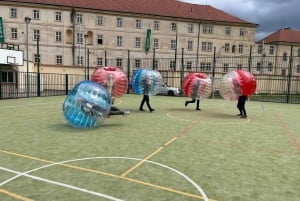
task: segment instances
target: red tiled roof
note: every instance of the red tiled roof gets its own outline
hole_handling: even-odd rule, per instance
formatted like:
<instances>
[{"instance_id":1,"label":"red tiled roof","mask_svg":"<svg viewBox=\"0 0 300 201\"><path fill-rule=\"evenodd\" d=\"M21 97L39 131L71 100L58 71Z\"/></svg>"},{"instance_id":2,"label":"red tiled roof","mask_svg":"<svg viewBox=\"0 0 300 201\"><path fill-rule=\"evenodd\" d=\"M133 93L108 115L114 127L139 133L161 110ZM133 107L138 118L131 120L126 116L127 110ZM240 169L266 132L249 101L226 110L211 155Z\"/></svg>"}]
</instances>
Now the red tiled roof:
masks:
<instances>
[{"instance_id":1,"label":"red tiled roof","mask_svg":"<svg viewBox=\"0 0 300 201\"><path fill-rule=\"evenodd\" d=\"M244 20L218 9L208 5L204 5L192 4L182 2L175 0L8 0L6 1L15 2L32 3L48 5L64 6L68 7L92 9L106 11L112 11L141 14L161 16L190 19L197 20L203 20L225 22L246 24L252 26L256 26L258 25Z\"/></svg>"},{"instance_id":2,"label":"red tiled roof","mask_svg":"<svg viewBox=\"0 0 300 201\"><path fill-rule=\"evenodd\" d=\"M300 43L300 31L296 30L294 30L287 28L282 28L284 29L280 29L268 36L264 38L259 41L257 42L259 43L263 43L261 42L268 43L284 42L293 43Z\"/></svg>"}]
</instances>

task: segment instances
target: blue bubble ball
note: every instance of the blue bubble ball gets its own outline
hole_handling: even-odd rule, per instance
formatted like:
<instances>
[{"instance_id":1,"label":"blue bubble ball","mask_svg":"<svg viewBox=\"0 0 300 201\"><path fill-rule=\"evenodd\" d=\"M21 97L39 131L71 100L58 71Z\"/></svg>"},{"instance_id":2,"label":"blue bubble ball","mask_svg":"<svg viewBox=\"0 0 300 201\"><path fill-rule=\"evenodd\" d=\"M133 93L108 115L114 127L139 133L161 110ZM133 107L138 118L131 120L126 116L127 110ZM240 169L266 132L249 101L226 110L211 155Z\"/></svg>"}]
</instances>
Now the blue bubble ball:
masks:
<instances>
[{"instance_id":1,"label":"blue bubble ball","mask_svg":"<svg viewBox=\"0 0 300 201\"><path fill-rule=\"evenodd\" d=\"M144 69L138 69L134 71L130 84L133 90L136 94L144 94L144 84L147 77L151 80L151 85L149 93L149 95L154 95L158 94L161 90L162 84L163 82L161 74L157 71L156 70Z\"/></svg>"},{"instance_id":2,"label":"blue bubble ball","mask_svg":"<svg viewBox=\"0 0 300 201\"><path fill-rule=\"evenodd\" d=\"M72 89L70 93L66 98L63 104L63 112L64 116L68 123L77 128L92 128L96 127L101 126L108 115L111 105L112 101L106 89L101 85L93 81L86 80L79 83Z\"/></svg>"}]
</instances>

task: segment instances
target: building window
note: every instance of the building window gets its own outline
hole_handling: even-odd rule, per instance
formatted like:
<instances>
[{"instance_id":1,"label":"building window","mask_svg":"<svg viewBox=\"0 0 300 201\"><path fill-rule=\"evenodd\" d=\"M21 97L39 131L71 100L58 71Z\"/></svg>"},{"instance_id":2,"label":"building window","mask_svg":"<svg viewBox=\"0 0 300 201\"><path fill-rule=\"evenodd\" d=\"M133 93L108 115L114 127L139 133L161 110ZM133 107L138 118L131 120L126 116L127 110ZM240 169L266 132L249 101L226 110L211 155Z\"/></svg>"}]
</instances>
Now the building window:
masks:
<instances>
[{"instance_id":1,"label":"building window","mask_svg":"<svg viewBox=\"0 0 300 201\"><path fill-rule=\"evenodd\" d=\"M135 59L135 68L140 68L141 66L141 60L139 59Z\"/></svg>"},{"instance_id":2,"label":"building window","mask_svg":"<svg viewBox=\"0 0 300 201\"><path fill-rule=\"evenodd\" d=\"M117 45L118 47L122 47L122 36L117 36Z\"/></svg>"},{"instance_id":3,"label":"building window","mask_svg":"<svg viewBox=\"0 0 300 201\"><path fill-rule=\"evenodd\" d=\"M97 66L103 66L103 58L102 57L98 57L97 60Z\"/></svg>"},{"instance_id":4,"label":"building window","mask_svg":"<svg viewBox=\"0 0 300 201\"><path fill-rule=\"evenodd\" d=\"M5 82L14 82L14 73L12 72L1 72L2 81L1 79L0 81Z\"/></svg>"},{"instance_id":5,"label":"building window","mask_svg":"<svg viewBox=\"0 0 300 201\"><path fill-rule=\"evenodd\" d=\"M229 53L230 45L229 43L225 43L224 47L224 51L225 53Z\"/></svg>"},{"instance_id":6,"label":"building window","mask_svg":"<svg viewBox=\"0 0 300 201\"><path fill-rule=\"evenodd\" d=\"M211 71L211 63L207 63L204 62L200 63L200 71Z\"/></svg>"},{"instance_id":7,"label":"building window","mask_svg":"<svg viewBox=\"0 0 300 201\"><path fill-rule=\"evenodd\" d=\"M137 29L141 29L141 20L140 19L136 19L136 25L135 25Z\"/></svg>"},{"instance_id":8,"label":"building window","mask_svg":"<svg viewBox=\"0 0 300 201\"><path fill-rule=\"evenodd\" d=\"M260 43L260 45L258 45L258 51L257 49L258 54L262 54L263 52L263 47Z\"/></svg>"},{"instance_id":9,"label":"building window","mask_svg":"<svg viewBox=\"0 0 300 201\"><path fill-rule=\"evenodd\" d=\"M33 10L33 19L38 20L40 19L40 11L38 10Z\"/></svg>"},{"instance_id":10,"label":"building window","mask_svg":"<svg viewBox=\"0 0 300 201\"><path fill-rule=\"evenodd\" d=\"M159 21L154 21L154 30L159 30Z\"/></svg>"},{"instance_id":11,"label":"building window","mask_svg":"<svg viewBox=\"0 0 300 201\"><path fill-rule=\"evenodd\" d=\"M176 62L173 60L171 61L170 62L170 68L171 70L175 70L176 68L176 64L175 66Z\"/></svg>"},{"instance_id":12,"label":"building window","mask_svg":"<svg viewBox=\"0 0 300 201\"><path fill-rule=\"evenodd\" d=\"M79 44L83 44L83 34L81 33L77 33L77 43Z\"/></svg>"},{"instance_id":13,"label":"building window","mask_svg":"<svg viewBox=\"0 0 300 201\"><path fill-rule=\"evenodd\" d=\"M55 38L56 42L62 42L62 32L56 32L55 34Z\"/></svg>"},{"instance_id":14,"label":"building window","mask_svg":"<svg viewBox=\"0 0 300 201\"><path fill-rule=\"evenodd\" d=\"M117 58L116 61L116 66L122 68L123 66L123 59L119 58Z\"/></svg>"},{"instance_id":15,"label":"building window","mask_svg":"<svg viewBox=\"0 0 300 201\"><path fill-rule=\"evenodd\" d=\"M240 30L240 35L241 37L245 36L246 30L242 28Z\"/></svg>"},{"instance_id":16,"label":"building window","mask_svg":"<svg viewBox=\"0 0 300 201\"><path fill-rule=\"evenodd\" d=\"M39 39L40 40L41 38L40 34L40 30L34 30L34 34L33 38L34 40L38 40Z\"/></svg>"},{"instance_id":17,"label":"building window","mask_svg":"<svg viewBox=\"0 0 300 201\"><path fill-rule=\"evenodd\" d=\"M206 34L213 34L213 26L209 26L205 25L204 27L203 25L203 33Z\"/></svg>"},{"instance_id":18,"label":"building window","mask_svg":"<svg viewBox=\"0 0 300 201\"><path fill-rule=\"evenodd\" d=\"M299 73L300 73L300 65L297 65L296 72Z\"/></svg>"},{"instance_id":19,"label":"building window","mask_svg":"<svg viewBox=\"0 0 300 201\"><path fill-rule=\"evenodd\" d=\"M17 29L15 28L11 28L11 39L17 39L18 37L17 33Z\"/></svg>"},{"instance_id":20,"label":"building window","mask_svg":"<svg viewBox=\"0 0 300 201\"><path fill-rule=\"evenodd\" d=\"M81 56L79 57L78 55L77 60L77 65L81 65L79 66L83 65L83 56Z\"/></svg>"},{"instance_id":21,"label":"building window","mask_svg":"<svg viewBox=\"0 0 300 201\"><path fill-rule=\"evenodd\" d=\"M159 39L155 38L153 40L153 47L154 49L158 49L159 47Z\"/></svg>"},{"instance_id":22,"label":"building window","mask_svg":"<svg viewBox=\"0 0 300 201\"><path fill-rule=\"evenodd\" d=\"M194 31L193 24L188 24L188 33L193 33Z\"/></svg>"},{"instance_id":23,"label":"building window","mask_svg":"<svg viewBox=\"0 0 300 201\"><path fill-rule=\"evenodd\" d=\"M175 50L176 48L176 40L172 39L170 44L170 48L171 50Z\"/></svg>"},{"instance_id":24,"label":"building window","mask_svg":"<svg viewBox=\"0 0 300 201\"><path fill-rule=\"evenodd\" d=\"M239 44L238 51L239 53L243 53L243 45L241 44Z\"/></svg>"},{"instance_id":25,"label":"building window","mask_svg":"<svg viewBox=\"0 0 300 201\"><path fill-rule=\"evenodd\" d=\"M211 52L212 50L212 42L202 42L202 51L207 52Z\"/></svg>"},{"instance_id":26,"label":"building window","mask_svg":"<svg viewBox=\"0 0 300 201\"><path fill-rule=\"evenodd\" d=\"M193 41L188 41L188 48L187 46L188 51L192 51L193 49Z\"/></svg>"},{"instance_id":27,"label":"building window","mask_svg":"<svg viewBox=\"0 0 300 201\"><path fill-rule=\"evenodd\" d=\"M172 22L174 23L171 23L171 29L172 31L176 31L177 30L177 26L176 23Z\"/></svg>"},{"instance_id":28,"label":"building window","mask_svg":"<svg viewBox=\"0 0 300 201\"><path fill-rule=\"evenodd\" d=\"M287 61L287 53L284 53L283 56L283 61Z\"/></svg>"},{"instance_id":29,"label":"building window","mask_svg":"<svg viewBox=\"0 0 300 201\"><path fill-rule=\"evenodd\" d=\"M260 72L261 70L261 63L259 61L256 66L256 71Z\"/></svg>"},{"instance_id":30,"label":"building window","mask_svg":"<svg viewBox=\"0 0 300 201\"><path fill-rule=\"evenodd\" d=\"M83 22L83 18L82 14L77 14L76 16L76 20L78 24L82 24Z\"/></svg>"},{"instance_id":31,"label":"building window","mask_svg":"<svg viewBox=\"0 0 300 201\"><path fill-rule=\"evenodd\" d=\"M63 62L63 60L62 57L63 59L62 55L56 55L56 64L62 64Z\"/></svg>"},{"instance_id":32,"label":"building window","mask_svg":"<svg viewBox=\"0 0 300 201\"><path fill-rule=\"evenodd\" d=\"M10 18L17 18L17 9L15 8L11 8L10 11Z\"/></svg>"},{"instance_id":33,"label":"building window","mask_svg":"<svg viewBox=\"0 0 300 201\"><path fill-rule=\"evenodd\" d=\"M140 37L136 37L135 42L135 46L136 48L140 48L141 46L141 38Z\"/></svg>"},{"instance_id":34,"label":"building window","mask_svg":"<svg viewBox=\"0 0 300 201\"><path fill-rule=\"evenodd\" d=\"M97 16L97 20L96 24L99 25L103 25L103 16Z\"/></svg>"},{"instance_id":35,"label":"building window","mask_svg":"<svg viewBox=\"0 0 300 201\"><path fill-rule=\"evenodd\" d=\"M122 27L122 18L119 18L118 16L117 21L117 27Z\"/></svg>"},{"instance_id":36,"label":"building window","mask_svg":"<svg viewBox=\"0 0 300 201\"><path fill-rule=\"evenodd\" d=\"M192 66L192 62L190 61L189 60L186 64L186 69L191 70Z\"/></svg>"},{"instance_id":37,"label":"building window","mask_svg":"<svg viewBox=\"0 0 300 201\"><path fill-rule=\"evenodd\" d=\"M273 65L270 61L270 63L268 63L268 71L271 72L273 71Z\"/></svg>"},{"instance_id":38,"label":"building window","mask_svg":"<svg viewBox=\"0 0 300 201\"><path fill-rule=\"evenodd\" d=\"M212 52L212 46L213 48L212 42L207 42L207 50L208 52Z\"/></svg>"},{"instance_id":39,"label":"building window","mask_svg":"<svg viewBox=\"0 0 300 201\"><path fill-rule=\"evenodd\" d=\"M61 22L62 20L62 13L60 12L55 12L55 21L57 22Z\"/></svg>"},{"instance_id":40,"label":"building window","mask_svg":"<svg viewBox=\"0 0 300 201\"><path fill-rule=\"evenodd\" d=\"M223 66L223 72L228 72L229 66L228 62L227 64L226 62Z\"/></svg>"},{"instance_id":41,"label":"building window","mask_svg":"<svg viewBox=\"0 0 300 201\"><path fill-rule=\"evenodd\" d=\"M271 45L269 49L269 54L272 55L274 54L274 46Z\"/></svg>"},{"instance_id":42,"label":"building window","mask_svg":"<svg viewBox=\"0 0 300 201\"><path fill-rule=\"evenodd\" d=\"M98 35L97 36L97 42L99 45L103 45L103 36L104 35L100 34Z\"/></svg>"},{"instance_id":43,"label":"building window","mask_svg":"<svg viewBox=\"0 0 300 201\"><path fill-rule=\"evenodd\" d=\"M225 30L225 34L226 36L230 36L231 34L231 28L230 27L226 27Z\"/></svg>"}]
</instances>

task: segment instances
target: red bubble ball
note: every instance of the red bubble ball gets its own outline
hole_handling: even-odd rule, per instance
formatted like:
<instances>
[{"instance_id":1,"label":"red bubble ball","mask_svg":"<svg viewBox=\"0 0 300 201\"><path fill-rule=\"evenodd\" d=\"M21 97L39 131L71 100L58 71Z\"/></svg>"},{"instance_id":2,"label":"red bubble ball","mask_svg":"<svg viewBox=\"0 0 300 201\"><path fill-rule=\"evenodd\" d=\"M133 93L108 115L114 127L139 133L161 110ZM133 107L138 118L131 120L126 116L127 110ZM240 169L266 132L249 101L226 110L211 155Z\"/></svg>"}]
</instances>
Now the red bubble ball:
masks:
<instances>
[{"instance_id":1,"label":"red bubble ball","mask_svg":"<svg viewBox=\"0 0 300 201\"><path fill-rule=\"evenodd\" d=\"M222 97L226 100L237 100L239 96L243 95L250 96L254 94L256 90L256 81L254 77L250 72L243 70L237 70L235 71L231 71L224 75L220 84L220 93Z\"/></svg>"},{"instance_id":2,"label":"red bubble ball","mask_svg":"<svg viewBox=\"0 0 300 201\"><path fill-rule=\"evenodd\" d=\"M93 72L91 76L91 80L105 87L111 96L116 98L121 97L127 92L128 86L128 79L124 71L120 68L113 66L106 66L104 67L99 67Z\"/></svg>"},{"instance_id":3,"label":"red bubble ball","mask_svg":"<svg viewBox=\"0 0 300 201\"><path fill-rule=\"evenodd\" d=\"M211 78L207 75L203 73L199 73L193 72L195 73L190 73L184 78L183 83L183 90L185 95L190 97L194 99L197 98L207 98L211 95L212 91L212 83Z\"/></svg>"},{"instance_id":4,"label":"red bubble ball","mask_svg":"<svg viewBox=\"0 0 300 201\"><path fill-rule=\"evenodd\" d=\"M242 94L245 95L250 96L254 94L255 93L257 84L256 81L255 77L249 72L244 70L237 70L238 78L240 83L241 89Z\"/></svg>"}]
</instances>

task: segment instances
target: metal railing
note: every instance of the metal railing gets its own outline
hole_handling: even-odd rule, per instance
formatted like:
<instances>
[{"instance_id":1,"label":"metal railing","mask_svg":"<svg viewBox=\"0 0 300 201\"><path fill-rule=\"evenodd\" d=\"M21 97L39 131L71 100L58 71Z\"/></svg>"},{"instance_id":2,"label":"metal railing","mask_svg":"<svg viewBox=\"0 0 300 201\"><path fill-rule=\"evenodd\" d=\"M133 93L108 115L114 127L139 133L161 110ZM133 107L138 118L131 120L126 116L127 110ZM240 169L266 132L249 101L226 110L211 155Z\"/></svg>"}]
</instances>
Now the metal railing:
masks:
<instances>
[{"instance_id":1,"label":"metal railing","mask_svg":"<svg viewBox=\"0 0 300 201\"><path fill-rule=\"evenodd\" d=\"M300 103L300 57L264 57L260 56L250 57L244 57L220 57L178 58L175 63L173 58L146 59L128 58L122 59L121 67L126 73L130 82L133 71L138 68L145 68L158 70L162 75L164 82L171 86L177 87L182 89L182 79L191 72L199 72L204 73L211 77L213 81L213 92L211 98L221 98L219 91L219 87L220 81L225 74L233 70L242 69L249 71L253 74L257 82L257 88L256 92L250 100L287 103ZM6 74L0 70L0 99L19 98L27 97L67 95L68 93L76 84L85 79L85 75L65 74L38 73L34 72L19 72L15 71L10 79L6 77ZM117 60L106 60L106 66L117 66L121 63L115 63ZM28 87L27 83L28 78Z\"/></svg>"}]
</instances>

